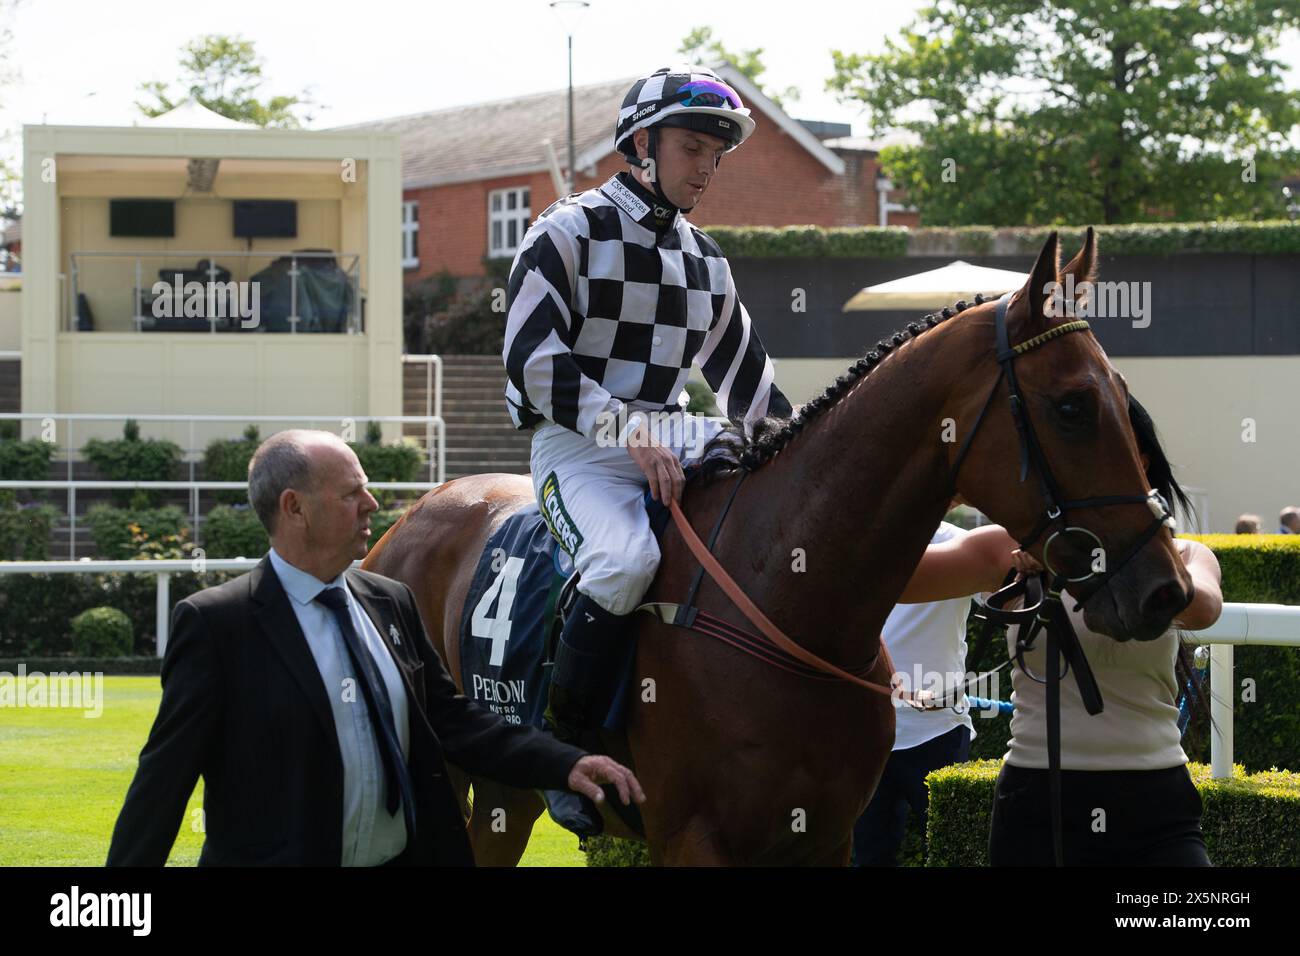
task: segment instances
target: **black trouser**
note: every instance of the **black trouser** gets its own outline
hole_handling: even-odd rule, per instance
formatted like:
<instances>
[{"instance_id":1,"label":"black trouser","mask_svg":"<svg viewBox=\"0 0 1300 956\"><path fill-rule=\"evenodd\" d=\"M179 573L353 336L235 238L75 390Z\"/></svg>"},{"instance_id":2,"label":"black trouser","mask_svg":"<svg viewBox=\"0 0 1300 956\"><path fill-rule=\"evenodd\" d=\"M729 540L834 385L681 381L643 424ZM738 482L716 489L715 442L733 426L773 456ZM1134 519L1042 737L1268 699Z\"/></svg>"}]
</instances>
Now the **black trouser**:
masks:
<instances>
[{"instance_id":1,"label":"black trouser","mask_svg":"<svg viewBox=\"0 0 1300 956\"><path fill-rule=\"evenodd\" d=\"M1062 828L1065 865L1158 866L1211 866L1200 826L1202 802L1185 765L1153 771L1062 771ZM989 843L989 859L992 866L1053 866L1049 771L1017 767L1004 763L997 781Z\"/></svg>"},{"instance_id":2,"label":"black trouser","mask_svg":"<svg viewBox=\"0 0 1300 956\"><path fill-rule=\"evenodd\" d=\"M854 827L852 861L853 866L897 866L897 851L903 842L909 809L916 814L918 827L924 834L927 821L928 793L924 780L931 771L965 761L968 757L971 743L970 730L962 725L914 747L892 751L886 764L879 784L869 804Z\"/></svg>"}]
</instances>

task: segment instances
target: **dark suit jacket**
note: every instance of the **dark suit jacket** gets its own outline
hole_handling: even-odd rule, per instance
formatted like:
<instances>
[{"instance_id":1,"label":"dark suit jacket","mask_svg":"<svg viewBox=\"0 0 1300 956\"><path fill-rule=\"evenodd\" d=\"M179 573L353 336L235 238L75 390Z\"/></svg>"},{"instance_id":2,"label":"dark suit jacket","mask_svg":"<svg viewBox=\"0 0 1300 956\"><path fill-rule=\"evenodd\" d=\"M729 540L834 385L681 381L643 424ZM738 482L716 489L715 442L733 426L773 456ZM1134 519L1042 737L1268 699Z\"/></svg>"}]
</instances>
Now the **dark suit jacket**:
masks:
<instances>
[{"instance_id":1,"label":"dark suit jacket","mask_svg":"<svg viewBox=\"0 0 1300 956\"><path fill-rule=\"evenodd\" d=\"M288 597L267 557L251 572L177 603L163 665L161 705L112 835L107 865L162 865L166 861L199 775L203 776L206 838L199 865L340 865L342 851L343 769L336 730L324 684ZM403 678L410 704L410 763L416 790L417 836L403 855L410 864L473 865L473 857L444 759L468 772L522 788L564 788L572 766L584 753L526 726L512 725L460 694L425 634L412 592L406 585L365 571L348 570L347 582L390 650ZM401 642L393 643L389 626L396 626Z\"/></svg>"}]
</instances>

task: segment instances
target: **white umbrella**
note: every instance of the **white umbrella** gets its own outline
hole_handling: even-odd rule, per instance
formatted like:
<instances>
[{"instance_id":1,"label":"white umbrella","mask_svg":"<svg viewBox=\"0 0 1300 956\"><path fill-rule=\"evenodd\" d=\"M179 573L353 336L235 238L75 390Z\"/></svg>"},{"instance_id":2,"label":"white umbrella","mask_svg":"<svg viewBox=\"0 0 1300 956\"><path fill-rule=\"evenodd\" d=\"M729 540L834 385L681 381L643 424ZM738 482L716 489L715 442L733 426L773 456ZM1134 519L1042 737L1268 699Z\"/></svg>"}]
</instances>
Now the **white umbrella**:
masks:
<instances>
[{"instance_id":1,"label":"white umbrella","mask_svg":"<svg viewBox=\"0 0 1300 956\"><path fill-rule=\"evenodd\" d=\"M937 310L963 299L971 301L977 292L992 297L1022 287L1028 278L1027 274L975 265L959 260L940 268L866 287L853 296L842 308L842 312L870 310Z\"/></svg>"}]
</instances>

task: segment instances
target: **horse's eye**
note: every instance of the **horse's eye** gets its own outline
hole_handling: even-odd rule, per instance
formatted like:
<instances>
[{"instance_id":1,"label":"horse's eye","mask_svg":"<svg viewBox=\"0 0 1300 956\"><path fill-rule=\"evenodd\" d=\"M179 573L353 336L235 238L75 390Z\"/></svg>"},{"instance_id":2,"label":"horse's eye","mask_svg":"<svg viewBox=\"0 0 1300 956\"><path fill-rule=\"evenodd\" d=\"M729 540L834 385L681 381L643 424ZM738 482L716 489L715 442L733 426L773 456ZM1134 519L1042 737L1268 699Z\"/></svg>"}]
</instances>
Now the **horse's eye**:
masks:
<instances>
[{"instance_id":1,"label":"horse's eye","mask_svg":"<svg viewBox=\"0 0 1300 956\"><path fill-rule=\"evenodd\" d=\"M1079 424L1084 421L1086 414L1086 404L1082 397L1077 396L1068 396L1054 403L1055 411L1065 424Z\"/></svg>"}]
</instances>

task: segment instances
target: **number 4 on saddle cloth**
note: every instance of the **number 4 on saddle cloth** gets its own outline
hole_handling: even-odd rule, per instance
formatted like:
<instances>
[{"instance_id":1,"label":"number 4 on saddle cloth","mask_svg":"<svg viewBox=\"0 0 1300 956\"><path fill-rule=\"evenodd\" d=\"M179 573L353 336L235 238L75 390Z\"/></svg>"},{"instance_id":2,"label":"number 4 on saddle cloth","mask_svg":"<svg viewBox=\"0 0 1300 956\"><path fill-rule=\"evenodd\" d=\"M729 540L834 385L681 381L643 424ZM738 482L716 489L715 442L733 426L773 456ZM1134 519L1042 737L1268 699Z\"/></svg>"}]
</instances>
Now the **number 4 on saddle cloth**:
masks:
<instances>
[{"instance_id":1,"label":"number 4 on saddle cloth","mask_svg":"<svg viewBox=\"0 0 1300 956\"><path fill-rule=\"evenodd\" d=\"M576 600L578 575L569 556L554 537L535 502L514 513L490 537L478 561L463 610L460 637L461 671L465 694L510 721L540 728L548 697L550 666L564 619ZM636 643L629 640L626 659L618 669L619 687L602 727L616 732L623 729ZM646 491L645 501L652 528L658 536L669 519L669 510ZM697 466L693 463L684 470L689 478Z\"/></svg>"}]
</instances>

